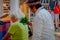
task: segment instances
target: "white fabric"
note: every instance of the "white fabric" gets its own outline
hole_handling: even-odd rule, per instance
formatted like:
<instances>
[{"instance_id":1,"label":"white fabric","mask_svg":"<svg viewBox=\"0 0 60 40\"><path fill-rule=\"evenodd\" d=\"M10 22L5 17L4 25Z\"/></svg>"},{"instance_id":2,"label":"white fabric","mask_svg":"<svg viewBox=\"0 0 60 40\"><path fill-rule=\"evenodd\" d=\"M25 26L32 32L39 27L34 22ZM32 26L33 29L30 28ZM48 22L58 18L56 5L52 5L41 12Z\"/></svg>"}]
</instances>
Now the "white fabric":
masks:
<instances>
[{"instance_id":1,"label":"white fabric","mask_svg":"<svg viewBox=\"0 0 60 40\"><path fill-rule=\"evenodd\" d=\"M25 17L25 16L21 10L20 10L19 6L19 2L18 1L20 0L11 0L10 4L11 8L11 9L10 13L12 17L13 15L17 18L20 19L21 17Z\"/></svg>"},{"instance_id":2,"label":"white fabric","mask_svg":"<svg viewBox=\"0 0 60 40\"><path fill-rule=\"evenodd\" d=\"M55 40L54 31L55 31L53 21L51 16L47 10L44 9L40 9L40 7L36 13L36 15L33 20L33 35L32 40Z\"/></svg>"},{"instance_id":3,"label":"white fabric","mask_svg":"<svg viewBox=\"0 0 60 40\"><path fill-rule=\"evenodd\" d=\"M16 12L18 13L15 13L15 17L17 17L19 19L26 16L24 14L20 9Z\"/></svg>"}]
</instances>

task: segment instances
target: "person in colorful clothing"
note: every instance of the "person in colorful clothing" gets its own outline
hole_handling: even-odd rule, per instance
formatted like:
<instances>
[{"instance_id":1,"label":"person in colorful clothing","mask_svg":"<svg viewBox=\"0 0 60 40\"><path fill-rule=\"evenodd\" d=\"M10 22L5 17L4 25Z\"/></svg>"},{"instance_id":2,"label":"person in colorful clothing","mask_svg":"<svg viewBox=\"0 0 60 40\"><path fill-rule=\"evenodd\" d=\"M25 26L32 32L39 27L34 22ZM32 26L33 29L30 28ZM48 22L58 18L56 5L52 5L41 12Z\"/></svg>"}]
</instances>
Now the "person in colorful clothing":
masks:
<instances>
[{"instance_id":1,"label":"person in colorful clothing","mask_svg":"<svg viewBox=\"0 0 60 40\"><path fill-rule=\"evenodd\" d=\"M54 5L55 7L56 3L59 3L55 0L51 0L49 4L49 5L51 12L50 12L53 19L54 22Z\"/></svg>"},{"instance_id":2,"label":"person in colorful clothing","mask_svg":"<svg viewBox=\"0 0 60 40\"><path fill-rule=\"evenodd\" d=\"M28 29L27 25L23 24L19 22L20 20L20 18L25 17L25 16L19 8L18 4L18 0L11 0L11 4L12 2L11 7L12 8L10 13L11 19L12 22L10 27L8 31L4 37L3 36L2 40L28 40ZM14 5L13 6L13 4L14 4Z\"/></svg>"},{"instance_id":3,"label":"person in colorful clothing","mask_svg":"<svg viewBox=\"0 0 60 40\"><path fill-rule=\"evenodd\" d=\"M23 25L22 23L19 23L18 17L15 15L13 15L11 19L12 19L12 24L9 29L7 33L3 38L2 40L11 40L9 39L14 40L28 40L28 29L27 25ZM22 13L20 15L24 13L19 12ZM17 13L17 15L18 15L18 14ZM21 16L20 17L21 19ZM13 20L13 18L14 18L14 19ZM15 20L15 21L14 22L14 20ZM11 36L12 36L12 37L11 38Z\"/></svg>"},{"instance_id":4,"label":"person in colorful clothing","mask_svg":"<svg viewBox=\"0 0 60 40\"><path fill-rule=\"evenodd\" d=\"M54 16L56 27L57 29L59 26L59 20L60 8L60 3L59 3L55 5L54 10Z\"/></svg>"}]
</instances>

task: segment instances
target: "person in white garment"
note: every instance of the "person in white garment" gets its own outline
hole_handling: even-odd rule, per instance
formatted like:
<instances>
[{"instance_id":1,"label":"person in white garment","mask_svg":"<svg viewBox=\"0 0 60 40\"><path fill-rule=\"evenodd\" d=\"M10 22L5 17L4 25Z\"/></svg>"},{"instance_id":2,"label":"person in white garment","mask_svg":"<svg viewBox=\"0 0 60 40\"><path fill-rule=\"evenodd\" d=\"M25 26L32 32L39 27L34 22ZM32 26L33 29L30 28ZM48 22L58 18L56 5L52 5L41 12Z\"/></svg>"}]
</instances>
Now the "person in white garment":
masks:
<instances>
[{"instance_id":1,"label":"person in white garment","mask_svg":"<svg viewBox=\"0 0 60 40\"><path fill-rule=\"evenodd\" d=\"M55 40L55 35L54 34L55 30L53 20L49 12L45 9L44 8L41 4L39 0L28 0L28 2L27 3L30 8L31 12L33 12L35 14L35 18L34 16L32 25L33 29L33 33L32 40Z\"/></svg>"}]
</instances>

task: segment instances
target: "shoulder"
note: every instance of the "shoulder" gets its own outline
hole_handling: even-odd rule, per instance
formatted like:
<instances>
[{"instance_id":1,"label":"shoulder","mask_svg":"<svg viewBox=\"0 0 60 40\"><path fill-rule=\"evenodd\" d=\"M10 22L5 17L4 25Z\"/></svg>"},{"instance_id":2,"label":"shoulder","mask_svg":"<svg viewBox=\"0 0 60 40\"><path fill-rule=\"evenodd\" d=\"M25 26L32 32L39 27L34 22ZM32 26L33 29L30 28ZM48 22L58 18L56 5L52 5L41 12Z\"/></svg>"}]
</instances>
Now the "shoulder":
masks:
<instances>
[{"instance_id":1,"label":"shoulder","mask_svg":"<svg viewBox=\"0 0 60 40\"><path fill-rule=\"evenodd\" d=\"M37 15L42 16L42 15L51 14L47 11L49 10L43 9L41 9L38 13Z\"/></svg>"},{"instance_id":2,"label":"shoulder","mask_svg":"<svg viewBox=\"0 0 60 40\"><path fill-rule=\"evenodd\" d=\"M51 17L51 14L45 9L41 9L43 10L39 11L37 15L35 15L42 19L49 18Z\"/></svg>"},{"instance_id":3,"label":"shoulder","mask_svg":"<svg viewBox=\"0 0 60 40\"><path fill-rule=\"evenodd\" d=\"M28 25L23 25L23 24L19 22L16 22L11 25L13 25L17 27L17 26L21 27L22 26L26 26Z\"/></svg>"},{"instance_id":4,"label":"shoulder","mask_svg":"<svg viewBox=\"0 0 60 40\"><path fill-rule=\"evenodd\" d=\"M16 22L11 24L15 26L16 26L22 23Z\"/></svg>"}]
</instances>

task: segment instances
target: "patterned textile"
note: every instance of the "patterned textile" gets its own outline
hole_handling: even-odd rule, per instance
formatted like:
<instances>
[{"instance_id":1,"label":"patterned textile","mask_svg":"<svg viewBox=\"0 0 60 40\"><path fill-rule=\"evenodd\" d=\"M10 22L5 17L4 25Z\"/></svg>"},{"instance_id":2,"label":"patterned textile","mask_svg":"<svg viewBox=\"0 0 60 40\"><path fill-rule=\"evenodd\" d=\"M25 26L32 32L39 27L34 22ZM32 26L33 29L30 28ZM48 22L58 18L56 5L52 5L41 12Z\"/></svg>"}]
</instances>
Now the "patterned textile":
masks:
<instances>
[{"instance_id":1,"label":"patterned textile","mask_svg":"<svg viewBox=\"0 0 60 40\"><path fill-rule=\"evenodd\" d=\"M0 40L2 40L2 38L6 33L7 32L10 25L10 21L4 21L4 23L0 24Z\"/></svg>"}]
</instances>

